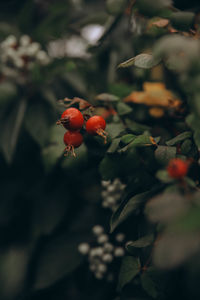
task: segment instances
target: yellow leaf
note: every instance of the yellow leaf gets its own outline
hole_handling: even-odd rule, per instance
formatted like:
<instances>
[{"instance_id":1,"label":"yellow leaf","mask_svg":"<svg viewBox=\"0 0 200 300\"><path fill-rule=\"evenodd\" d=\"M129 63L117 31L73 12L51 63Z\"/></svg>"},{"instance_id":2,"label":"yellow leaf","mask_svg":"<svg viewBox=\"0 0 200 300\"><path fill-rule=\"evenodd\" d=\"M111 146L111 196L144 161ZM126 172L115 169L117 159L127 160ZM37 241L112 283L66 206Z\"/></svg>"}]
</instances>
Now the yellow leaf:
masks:
<instances>
[{"instance_id":1,"label":"yellow leaf","mask_svg":"<svg viewBox=\"0 0 200 300\"><path fill-rule=\"evenodd\" d=\"M181 102L170 90L166 89L166 87L164 83L158 82L153 83L149 82L144 82L143 87L144 91L138 92L133 92L123 100L126 102L131 102L139 104L143 104L149 106L153 106L154 108L153 113L156 114L155 111L155 107L166 108L172 108L179 109ZM161 110L156 112L161 115Z\"/></svg>"},{"instance_id":2,"label":"yellow leaf","mask_svg":"<svg viewBox=\"0 0 200 300\"><path fill-rule=\"evenodd\" d=\"M164 111L163 108L157 107L153 107L149 109L149 113L152 117L156 118L160 118L164 115Z\"/></svg>"}]
</instances>

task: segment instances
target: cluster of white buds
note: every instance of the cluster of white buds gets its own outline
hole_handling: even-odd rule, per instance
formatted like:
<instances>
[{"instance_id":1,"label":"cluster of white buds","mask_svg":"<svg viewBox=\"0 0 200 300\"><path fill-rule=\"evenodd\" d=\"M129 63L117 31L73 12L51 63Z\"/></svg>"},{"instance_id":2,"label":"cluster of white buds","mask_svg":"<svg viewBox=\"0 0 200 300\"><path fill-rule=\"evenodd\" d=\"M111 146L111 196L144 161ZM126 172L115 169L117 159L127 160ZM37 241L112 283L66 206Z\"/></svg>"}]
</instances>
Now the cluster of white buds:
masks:
<instances>
[{"instance_id":1,"label":"cluster of white buds","mask_svg":"<svg viewBox=\"0 0 200 300\"><path fill-rule=\"evenodd\" d=\"M112 273L112 267L109 268L109 265L112 263L114 259L124 256L125 250L123 246L125 238L125 234L121 233L116 234L113 241L111 241L109 235L106 234L103 227L99 225L95 225L92 229L92 231L96 239L95 245L90 245L87 243L83 243L79 244L78 248L79 252L83 255L87 255L89 263L89 269L94 275L96 279L105 279L108 281L113 281L114 277L114 273Z\"/></svg>"},{"instance_id":2,"label":"cluster of white buds","mask_svg":"<svg viewBox=\"0 0 200 300\"><path fill-rule=\"evenodd\" d=\"M0 43L0 55L1 71L4 75L9 76L14 76L18 75L19 71L23 70L27 70L31 69L34 65L36 63L40 65L46 65L50 63L50 58L46 51L42 50L40 44L36 42L32 42L31 38L27 35L23 35L18 39L13 35L9 35L5 40Z\"/></svg>"},{"instance_id":3,"label":"cluster of white buds","mask_svg":"<svg viewBox=\"0 0 200 300\"><path fill-rule=\"evenodd\" d=\"M113 211L115 211L118 206L120 202L121 197L124 189L125 189L126 185L121 182L120 179L116 178L112 183L109 179L109 181L102 181L101 184L103 189L101 194L103 201L102 200L102 205L104 208L108 208L112 210Z\"/></svg>"}]
</instances>

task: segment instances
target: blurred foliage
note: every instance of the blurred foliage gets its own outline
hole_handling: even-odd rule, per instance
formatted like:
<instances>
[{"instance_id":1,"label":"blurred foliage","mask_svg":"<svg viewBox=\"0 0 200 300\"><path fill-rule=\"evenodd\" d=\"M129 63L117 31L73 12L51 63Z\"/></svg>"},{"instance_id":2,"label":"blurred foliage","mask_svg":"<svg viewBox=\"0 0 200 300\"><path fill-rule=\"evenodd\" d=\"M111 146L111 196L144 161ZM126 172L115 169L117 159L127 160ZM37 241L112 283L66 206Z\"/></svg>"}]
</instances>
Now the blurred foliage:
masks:
<instances>
[{"instance_id":1,"label":"blurred foliage","mask_svg":"<svg viewBox=\"0 0 200 300\"><path fill-rule=\"evenodd\" d=\"M29 70L7 63L13 74L5 72L5 63L0 48L0 166L1 172L0 229L0 296L1 300L80 299L109 299L113 300L150 299L199 299L200 249L200 160L199 156L200 142L200 63L199 59L200 41L200 9L198 1L140 0L97 0L29 0L25 1L3 0L0 4L0 47L8 36L13 35L18 39L24 34L30 36L32 41L40 43L42 48L49 54L51 60L46 66L36 62ZM92 240L91 229L96 224L102 224L111 235L119 230L124 232L129 241L126 247L126 256L121 259L118 283L95 279L77 249L79 243ZM84 134L84 144L76 151L77 157L64 157L63 128L55 125L65 107L64 97L70 98L79 97L89 101L98 114L102 114L107 120L108 143L104 145L101 139ZM113 180L118 177L126 186L119 205L112 215L101 207L101 180ZM166 167L170 159L177 156L190 162L189 174L182 182L168 177ZM98 25L99 34L95 38L86 33L90 26Z\"/></svg>"}]
</instances>

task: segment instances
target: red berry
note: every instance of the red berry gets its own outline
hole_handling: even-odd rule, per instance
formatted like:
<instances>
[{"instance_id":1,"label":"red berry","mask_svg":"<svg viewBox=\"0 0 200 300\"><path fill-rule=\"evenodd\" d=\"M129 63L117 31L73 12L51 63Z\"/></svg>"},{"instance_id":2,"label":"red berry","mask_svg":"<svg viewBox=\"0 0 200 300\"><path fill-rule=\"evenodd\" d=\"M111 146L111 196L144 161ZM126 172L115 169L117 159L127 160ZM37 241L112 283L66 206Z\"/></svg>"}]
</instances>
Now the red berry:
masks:
<instances>
[{"instance_id":1,"label":"red berry","mask_svg":"<svg viewBox=\"0 0 200 300\"><path fill-rule=\"evenodd\" d=\"M61 123L65 128L73 131L80 130L82 127L84 123L84 119L82 114L78 109L71 107L73 108L67 108L69 109L65 110L61 116L60 122L58 122L58 124Z\"/></svg>"},{"instance_id":2,"label":"red berry","mask_svg":"<svg viewBox=\"0 0 200 300\"><path fill-rule=\"evenodd\" d=\"M78 148L83 142L83 137L81 133L77 131L67 131L64 135L63 141L67 147L65 148L66 156L70 151L74 157L75 155L74 148Z\"/></svg>"},{"instance_id":3,"label":"red berry","mask_svg":"<svg viewBox=\"0 0 200 300\"><path fill-rule=\"evenodd\" d=\"M92 117L86 122L86 130L89 134L94 135L99 135L103 137L106 144L106 140L107 134L104 130L106 126L106 122L103 117L97 115Z\"/></svg>"},{"instance_id":4,"label":"red berry","mask_svg":"<svg viewBox=\"0 0 200 300\"><path fill-rule=\"evenodd\" d=\"M175 159L170 160L169 165L168 163L167 171L170 177L178 179L183 178L187 174L189 166L188 162L187 162L183 160L178 158L173 158Z\"/></svg>"}]
</instances>

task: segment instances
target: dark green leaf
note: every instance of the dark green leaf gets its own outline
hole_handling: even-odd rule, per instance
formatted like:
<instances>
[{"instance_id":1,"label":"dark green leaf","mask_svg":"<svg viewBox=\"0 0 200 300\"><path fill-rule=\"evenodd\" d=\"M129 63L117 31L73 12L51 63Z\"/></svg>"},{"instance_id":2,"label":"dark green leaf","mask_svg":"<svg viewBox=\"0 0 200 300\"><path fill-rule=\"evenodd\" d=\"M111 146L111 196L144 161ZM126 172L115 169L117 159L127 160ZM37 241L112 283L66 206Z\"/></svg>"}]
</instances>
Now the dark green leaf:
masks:
<instances>
[{"instance_id":1,"label":"dark green leaf","mask_svg":"<svg viewBox=\"0 0 200 300\"><path fill-rule=\"evenodd\" d=\"M170 21L171 21L173 27L177 28L179 30L188 30L192 26L194 21L195 15L193 12L181 11L177 11L179 12L173 12L170 17Z\"/></svg>"},{"instance_id":2,"label":"dark green leaf","mask_svg":"<svg viewBox=\"0 0 200 300\"><path fill-rule=\"evenodd\" d=\"M120 133L124 131L124 129L125 129L123 124L121 123L111 123L113 124L109 124L106 126L106 130L108 133L110 138L111 137L113 139L120 135Z\"/></svg>"},{"instance_id":3,"label":"dark green leaf","mask_svg":"<svg viewBox=\"0 0 200 300\"><path fill-rule=\"evenodd\" d=\"M157 170L156 176L159 180L165 183L169 183L174 181L174 179L169 176L167 171L165 170L159 170L158 172Z\"/></svg>"},{"instance_id":4,"label":"dark green leaf","mask_svg":"<svg viewBox=\"0 0 200 300\"><path fill-rule=\"evenodd\" d=\"M52 111L48 105L42 102L34 102L29 106L26 114L25 123L27 129L29 133L38 144L43 147L46 146L49 138L50 127L52 124Z\"/></svg>"},{"instance_id":5,"label":"dark green leaf","mask_svg":"<svg viewBox=\"0 0 200 300\"><path fill-rule=\"evenodd\" d=\"M120 116L122 116L128 114L132 112L132 108L128 105L122 102L118 102L117 107L117 111Z\"/></svg>"},{"instance_id":6,"label":"dark green leaf","mask_svg":"<svg viewBox=\"0 0 200 300\"><path fill-rule=\"evenodd\" d=\"M56 164L58 160L63 154L65 146L63 142L63 136L66 131L65 130L62 126L54 125L54 126L50 128L50 132L49 137L50 135L49 143L42 151L43 161L46 169L49 170Z\"/></svg>"},{"instance_id":7,"label":"dark green leaf","mask_svg":"<svg viewBox=\"0 0 200 300\"><path fill-rule=\"evenodd\" d=\"M112 153L116 151L118 147L120 142L120 138L117 138L113 139L113 140L107 151L108 153Z\"/></svg>"},{"instance_id":8,"label":"dark green leaf","mask_svg":"<svg viewBox=\"0 0 200 300\"><path fill-rule=\"evenodd\" d=\"M145 146L151 146L152 144L152 140L151 142L150 136L144 134L144 135L137 136L129 145L129 147Z\"/></svg>"},{"instance_id":9,"label":"dark green leaf","mask_svg":"<svg viewBox=\"0 0 200 300\"><path fill-rule=\"evenodd\" d=\"M121 142L126 145L128 144L136 138L136 136L132 134L127 134L121 137Z\"/></svg>"},{"instance_id":10,"label":"dark green leaf","mask_svg":"<svg viewBox=\"0 0 200 300\"><path fill-rule=\"evenodd\" d=\"M126 244L126 246L127 250L131 253L133 252L134 248L141 248L146 247L152 244L152 243L154 239L154 238L153 234L149 234L151 235L147 235L135 241L131 241Z\"/></svg>"},{"instance_id":11,"label":"dark green leaf","mask_svg":"<svg viewBox=\"0 0 200 300\"><path fill-rule=\"evenodd\" d=\"M66 234L53 239L46 244L40 253L36 266L36 270L34 288L36 290L43 289L49 287L56 282L62 278L70 273L80 265L81 259L80 255L77 250L78 244L83 241L83 237L75 237L72 239L66 237Z\"/></svg>"},{"instance_id":12,"label":"dark green leaf","mask_svg":"<svg viewBox=\"0 0 200 300\"><path fill-rule=\"evenodd\" d=\"M169 164L168 163L171 159L176 157L176 147L164 146L158 146L155 152L155 157L158 162L163 165Z\"/></svg>"},{"instance_id":13,"label":"dark green leaf","mask_svg":"<svg viewBox=\"0 0 200 300\"><path fill-rule=\"evenodd\" d=\"M177 144L191 137L192 135L193 134L189 131L185 131L187 132L184 132L180 134L172 139L166 142L166 143L168 146L172 146Z\"/></svg>"},{"instance_id":14,"label":"dark green leaf","mask_svg":"<svg viewBox=\"0 0 200 300\"><path fill-rule=\"evenodd\" d=\"M146 292L147 294L153 298L157 298L158 294L157 287L154 281L147 272L146 272L141 275L141 283L143 288Z\"/></svg>"},{"instance_id":15,"label":"dark green leaf","mask_svg":"<svg viewBox=\"0 0 200 300\"><path fill-rule=\"evenodd\" d=\"M127 126L133 133L137 134L141 134L145 131L150 129L151 128L147 126L142 124L137 123L129 119L125 119L126 124Z\"/></svg>"},{"instance_id":16,"label":"dark green leaf","mask_svg":"<svg viewBox=\"0 0 200 300\"><path fill-rule=\"evenodd\" d=\"M27 103L26 99L22 98L10 109L9 113L7 113L5 118L6 119L2 118L1 123L1 130L0 134L1 146L2 151L8 163L11 163L15 150L20 131L24 117L27 105Z\"/></svg>"},{"instance_id":17,"label":"dark green leaf","mask_svg":"<svg viewBox=\"0 0 200 300\"><path fill-rule=\"evenodd\" d=\"M107 0L106 3L106 7L108 12L113 15L117 15L124 10L124 9L126 5L126 0Z\"/></svg>"},{"instance_id":18,"label":"dark green leaf","mask_svg":"<svg viewBox=\"0 0 200 300\"><path fill-rule=\"evenodd\" d=\"M119 274L118 287L118 289L119 291L123 289L123 287L131 281L139 274L140 270L140 263L139 258L136 258L131 256L127 256L123 258Z\"/></svg>"},{"instance_id":19,"label":"dark green leaf","mask_svg":"<svg viewBox=\"0 0 200 300\"><path fill-rule=\"evenodd\" d=\"M154 57L150 54L140 54L118 65L118 68L124 68L132 66L135 66L140 68L147 69L151 68L157 65L160 61L159 59L154 59Z\"/></svg>"},{"instance_id":20,"label":"dark green leaf","mask_svg":"<svg viewBox=\"0 0 200 300\"><path fill-rule=\"evenodd\" d=\"M102 102L100 101L107 102L117 102L119 101L119 97L116 96L111 94L105 93L104 93L97 95L95 98L95 100L99 101Z\"/></svg>"},{"instance_id":21,"label":"dark green leaf","mask_svg":"<svg viewBox=\"0 0 200 300\"><path fill-rule=\"evenodd\" d=\"M138 194L129 199L129 200L124 206L124 203L121 203L117 210L114 212L111 218L111 231L112 233L119 224L120 224L130 216L133 212L137 212L138 208L143 204L146 199L146 196L149 195L149 192L143 192L145 193Z\"/></svg>"},{"instance_id":22,"label":"dark green leaf","mask_svg":"<svg viewBox=\"0 0 200 300\"><path fill-rule=\"evenodd\" d=\"M7 105L15 98L17 94L17 90L16 85L13 84L9 82L4 82L0 83L0 108L2 108L6 105Z\"/></svg>"}]
</instances>

